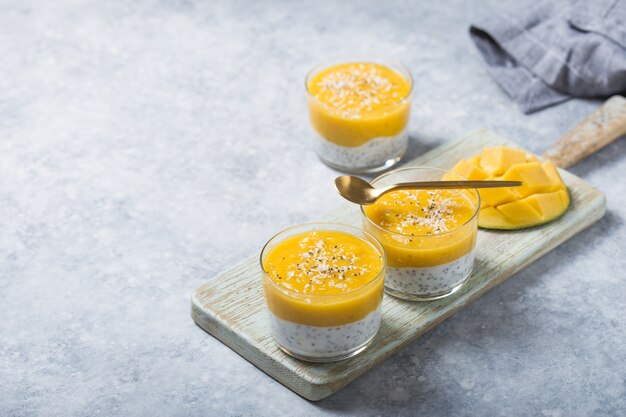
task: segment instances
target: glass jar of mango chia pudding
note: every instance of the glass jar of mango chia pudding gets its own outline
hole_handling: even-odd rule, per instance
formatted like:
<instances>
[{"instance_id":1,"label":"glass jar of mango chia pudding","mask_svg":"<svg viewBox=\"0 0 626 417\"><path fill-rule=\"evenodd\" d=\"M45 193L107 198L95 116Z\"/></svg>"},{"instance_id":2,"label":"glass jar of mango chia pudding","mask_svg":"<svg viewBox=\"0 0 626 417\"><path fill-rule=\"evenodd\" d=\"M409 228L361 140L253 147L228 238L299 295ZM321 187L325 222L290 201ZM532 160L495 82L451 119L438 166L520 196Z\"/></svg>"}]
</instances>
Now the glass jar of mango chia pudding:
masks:
<instances>
[{"instance_id":1,"label":"glass jar of mango chia pudding","mask_svg":"<svg viewBox=\"0 0 626 417\"><path fill-rule=\"evenodd\" d=\"M314 147L317 154L322 161L333 168L348 172L359 173L374 172L391 167L401 159L407 148L409 139L407 127L409 119L413 80L408 70L401 64L386 60L366 61L332 61L315 67L306 77L306 84L310 122L315 131L314 140Z\"/></svg>"},{"instance_id":2,"label":"glass jar of mango chia pudding","mask_svg":"<svg viewBox=\"0 0 626 417\"><path fill-rule=\"evenodd\" d=\"M278 346L286 353L299 359L316 362L328 362L348 358L364 350L374 338L380 326L385 262L384 250L374 237L360 229L346 225L331 223L309 223L289 228L274 236L263 249L260 258L265 296L267 304L272 334Z\"/></svg>"},{"instance_id":3,"label":"glass jar of mango chia pudding","mask_svg":"<svg viewBox=\"0 0 626 417\"><path fill-rule=\"evenodd\" d=\"M420 301L434 300L446 297L457 291L469 277L473 269L477 231L477 215L480 205L480 197L476 189L454 190L422 190L409 189L394 191L384 195L374 204L361 207L364 229L376 237L381 243L387 253L387 268L384 289L391 295L404 299ZM462 176L442 169L423 167L397 169L372 180L372 185L380 187L403 182L445 180L467 180Z\"/></svg>"}]
</instances>

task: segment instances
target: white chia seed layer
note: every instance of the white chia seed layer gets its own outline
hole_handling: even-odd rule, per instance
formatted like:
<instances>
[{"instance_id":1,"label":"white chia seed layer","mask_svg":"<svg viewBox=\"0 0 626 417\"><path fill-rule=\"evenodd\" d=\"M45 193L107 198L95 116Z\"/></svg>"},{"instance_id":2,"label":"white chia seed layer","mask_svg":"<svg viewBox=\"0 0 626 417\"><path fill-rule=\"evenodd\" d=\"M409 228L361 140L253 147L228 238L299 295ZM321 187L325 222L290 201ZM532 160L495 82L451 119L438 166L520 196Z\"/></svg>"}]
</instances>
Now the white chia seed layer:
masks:
<instances>
[{"instance_id":1,"label":"white chia seed layer","mask_svg":"<svg viewBox=\"0 0 626 417\"><path fill-rule=\"evenodd\" d=\"M315 135L315 150L321 159L331 164L349 169L364 169L375 168L383 165L387 161L401 156L405 151L408 145L408 133L406 129L394 136L374 138L362 145L355 147L349 147L338 145L318 135Z\"/></svg>"},{"instance_id":2,"label":"white chia seed layer","mask_svg":"<svg viewBox=\"0 0 626 417\"><path fill-rule=\"evenodd\" d=\"M356 322L335 326L313 326L294 323L279 318L269 311L273 336L279 345L292 352L303 357L324 359L347 355L368 343L376 334L379 328L381 319L381 307L379 306L376 310L370 313L364 318Z\"/></svg>"},{"instance_id":3,"label":"white chia seed layer","mask_svg":"<svg viewBox=\"0 0 626 417\"><path fill-rule=\"evenodd\" d=\"M471 274L474 263L474 249L472 251L460 258L448 263L430 267L387 268L385 279L385 287L403 293L418 296L432 296L445 293L453 289L464 281Z\"/></svg>"}]
</instances>

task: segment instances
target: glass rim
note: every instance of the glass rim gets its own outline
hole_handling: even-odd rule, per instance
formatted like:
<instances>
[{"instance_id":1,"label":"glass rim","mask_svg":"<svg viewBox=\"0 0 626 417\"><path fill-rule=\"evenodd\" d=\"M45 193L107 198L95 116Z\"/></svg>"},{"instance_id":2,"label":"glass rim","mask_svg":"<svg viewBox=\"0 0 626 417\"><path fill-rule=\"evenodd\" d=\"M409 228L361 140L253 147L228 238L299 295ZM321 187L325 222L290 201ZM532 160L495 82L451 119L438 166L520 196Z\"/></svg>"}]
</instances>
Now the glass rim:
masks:
<instances>
[{"instance_id":1,"label":"glass rim","mask_svg":"<svg viewBox=\"0 0 626 417\"><path fill-rule=\"evenodd\" d=\"M361 290L379 280L380 277L384 275L387 265L387 258L386 253L382 244L374 235L356 226L335 222L309 222L299 224L286 228L275 234L266 242L260 252L259 261L263 276L276 288L282 292L290 295L294 295L298 298L303 297L327 299L334 297L343 297ZM382 258L383 263L380 271L370 280L357 288L338 294L304 294L281 286L270 277L263 264L263 256L268 249L268 246L280 236L299 227L311 227L317 225L322 226L339 226L349 228L364 234L373 240L380 247L375 247L374 245L353 233L350 234L371 245L379 253ZM318 231L329 231L329 229L322 229Z\"/></svg>"},{"instance_id":2,"label":"glass rim","mask_svg":"<svg viewBox=\"0 0 626 417\"><path fill-rule=\"evenodd\" d=\"M377 224L367 216L364 210L364 206L360 204L360 210L363 218L370 224L384 232L393 235L412 238L434 238L442 236L445 236L458 231L466 226L476 218L480 210L481 200L477 187L468 189L475 191L477 199L474 212L470 218L461 225L453 229L443 233L410 235L396 232L387 229ZM459 174L446 169L434 167L422 166L412 166L395 169L382 174L372 180L371 183L373 185L378 181L392 174L404 171L419 170L435 170L456 175L463 180L468 181L468 179Z\"/></svg>"},{"instance_id":3,"label":"glass rim","mask_svg":"<svg viewBox=\"0 0 626 417\"><path fill-rule=\"evenodd\" d=\"M308 97L312 99L318 104L333 111L337 110L320 101L313 95L309 89L309 81L312 76L323 69L328 68L334 64L331 63L337 61L334 65L349 64L376 64L384 66L399 74L409 82L409 91L402 97L387 106L372 112L365 113L365 115L374 115L394 107L410 99L412 95L414 87L414 80L412 75L407 66L400 61L392 58L376 57L361 60L357 59L344 59L340 57L331 57L326 59L323 63L319 63L313 66L307 73L305 77L305 88ZM397 67L406 74L403 74L392 67L392 65Z\"/></svg>"}]
</instances>

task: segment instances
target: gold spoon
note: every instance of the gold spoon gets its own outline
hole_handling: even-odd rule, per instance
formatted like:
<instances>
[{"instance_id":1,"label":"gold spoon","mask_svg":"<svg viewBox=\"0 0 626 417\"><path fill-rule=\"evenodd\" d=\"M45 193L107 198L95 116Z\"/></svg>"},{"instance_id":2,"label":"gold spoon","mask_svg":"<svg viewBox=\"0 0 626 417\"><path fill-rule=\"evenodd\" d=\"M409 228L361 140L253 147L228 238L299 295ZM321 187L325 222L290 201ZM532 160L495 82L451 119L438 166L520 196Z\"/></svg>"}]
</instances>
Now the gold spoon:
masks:
<instances>
[{"instance_id":1,"label":"gold spoon","mask_svg":"<svg viewBox=\"0 0 626 417\"><path fill-rule=\"evenodd\" d=\"M523 185L518 181L431 181L409 182L390 185L382 188L375 188L368 182L358 177L352 176L344 175L336 178L334 183L339 194L346 199L354 203L362 205L367 205L372 204L383 195L389 192L402 189L456 189L479 188L513 187Z\"/></svg>"}]
</instances>

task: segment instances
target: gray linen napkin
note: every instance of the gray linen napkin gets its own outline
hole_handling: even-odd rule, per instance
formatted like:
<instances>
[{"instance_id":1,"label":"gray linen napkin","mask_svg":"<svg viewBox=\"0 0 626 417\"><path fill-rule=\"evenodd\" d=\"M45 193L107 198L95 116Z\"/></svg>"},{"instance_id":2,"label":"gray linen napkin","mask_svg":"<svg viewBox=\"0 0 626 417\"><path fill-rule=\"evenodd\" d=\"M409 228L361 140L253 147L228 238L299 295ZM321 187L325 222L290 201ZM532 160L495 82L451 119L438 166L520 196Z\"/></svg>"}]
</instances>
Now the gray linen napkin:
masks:
<instances>
[{"instance_id":1,"label":"gray linen napkin","mask_svg":"<svg viewBox=\"0 0 626 417\"><path fill-rule=\"evenodd\" d=\"M470 27L470 35L486 62L491 75L511 98L516 102L524 113L529 113L574 97L600 97L626 92L626 0L551 0L534 2L516 12L490 17Z\"/></svg>"}]
</instances>

